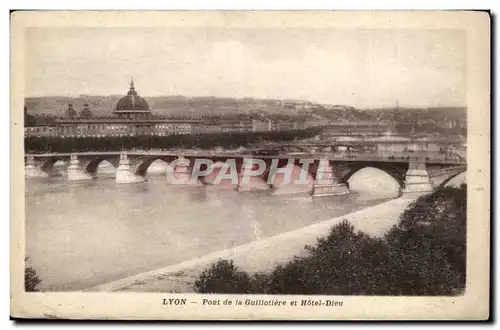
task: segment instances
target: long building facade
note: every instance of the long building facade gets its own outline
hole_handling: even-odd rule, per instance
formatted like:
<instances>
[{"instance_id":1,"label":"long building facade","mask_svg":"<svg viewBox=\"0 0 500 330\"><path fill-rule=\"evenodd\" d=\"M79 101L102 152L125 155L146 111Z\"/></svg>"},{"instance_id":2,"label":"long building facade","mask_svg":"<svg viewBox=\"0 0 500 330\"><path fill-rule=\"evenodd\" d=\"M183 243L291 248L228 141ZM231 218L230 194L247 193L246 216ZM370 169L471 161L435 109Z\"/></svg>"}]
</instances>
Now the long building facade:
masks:
<instances>
[{"instance_id":1,"label":"long building facade","mask_svg":"<svg viewBox=\"0 0 500 330\"><path fill-rule=\"evenodd\" d=\"M201 119L185 118L165 118L152 113L147 101L138 95L133 80L131 80L129 90L126 95L118 101L113 111L113 116L103 117L94 117L88 103L84 103L84 107L79 113L70 101L64 117L60 117L48 122L44 122L25 127L25 136L94 137L154 135L159 136L213 133L244 133L298 129L299 125L294 123L280 124L270 119L258 120L245 115L233 118L205 118Z\"/></svg>"}]
</instances>

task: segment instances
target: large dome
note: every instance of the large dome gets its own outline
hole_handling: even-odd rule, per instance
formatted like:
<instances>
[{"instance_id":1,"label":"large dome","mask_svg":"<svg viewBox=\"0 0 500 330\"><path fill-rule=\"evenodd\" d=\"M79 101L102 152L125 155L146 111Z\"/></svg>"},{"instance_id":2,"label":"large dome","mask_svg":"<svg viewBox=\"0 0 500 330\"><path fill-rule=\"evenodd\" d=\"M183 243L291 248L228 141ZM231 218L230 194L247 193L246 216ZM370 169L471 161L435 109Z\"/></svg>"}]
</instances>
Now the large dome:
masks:
<instances>
[{"instance_id":1,"label":"large dome","mask_svg":"<svg viewBox=\"0 0 500 330\"><path fill-rule=\"evenodd\" d=\"M136 110L143 111L149 111L149 106L146 100L138 95L135 89L133 80L131 79L130 88L126 96L125 96L118 101L115 108L115 111L132 111Z\"/></svg>"}]
</instances>

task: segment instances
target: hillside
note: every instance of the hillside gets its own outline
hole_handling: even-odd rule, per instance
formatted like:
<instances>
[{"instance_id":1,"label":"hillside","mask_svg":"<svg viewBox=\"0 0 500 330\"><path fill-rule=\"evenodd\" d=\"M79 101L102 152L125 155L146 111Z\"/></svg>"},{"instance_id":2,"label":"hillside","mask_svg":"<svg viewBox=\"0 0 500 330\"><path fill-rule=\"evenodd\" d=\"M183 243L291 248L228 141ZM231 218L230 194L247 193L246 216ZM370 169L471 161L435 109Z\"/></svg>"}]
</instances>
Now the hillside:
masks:
<instances>
[{"instance_id":1,"label":"hillside","mask_svg":"<svg viewBox=\"0 0 500 330\"><path fill-rule=\"evenodd\" d=\"M284 111L277 104L277 100L243 99L220 98L210 97L201 97L189 98L181 96L167 96L165 97L147 97L146 99L153 113L157 115L170 116L203 115L218 114L222 115L231 113L234 114L246 113L246 114L263 112L271 114L277 114ZM40 115L63 116L67 109L70 98L56 96L54 97L46 97L26 98L25 104L30 115ZM74 107L79 112L86 101L89 105L95 116L106 116L111 115L114 107L117 102L122 96L118 95L104 96L83 96L72 98Z\"/></svg>"},{"instance_id":2,"label":"hillside","mask_svg":"<svg viewBox=\"0 0 500 330\"><path fill-rule=\"evenodd\" d=\"M283 107L279 105L280 100L246 98L242 99L207 97L187 97L175 95L174 96L146 97L154 115L180 117L178 116L243 115L250 115L255 118L271 118L279 120L285 120L290 119L325 124L339 122L351 122L366 121L389 122L405 125L409 127L400 127L404 131L411 131L413 126L419 130L432 131L441 127L449 127L450 123L455 127L465 129L466 123L466 108L455 107L421 108L402 108L356 109L350 106L338 105L327 108L321 105L316 105L310 108ZM54 97L46 97L26 98L25 102L28 114L33 115L64 116L68 106L69 98L56 96ZM111 116L114 106L122 95L99 96L83 95L72 99L74 107L78 112L82 110L86 101L95 116Z\"/></svg>"}]
</instances>

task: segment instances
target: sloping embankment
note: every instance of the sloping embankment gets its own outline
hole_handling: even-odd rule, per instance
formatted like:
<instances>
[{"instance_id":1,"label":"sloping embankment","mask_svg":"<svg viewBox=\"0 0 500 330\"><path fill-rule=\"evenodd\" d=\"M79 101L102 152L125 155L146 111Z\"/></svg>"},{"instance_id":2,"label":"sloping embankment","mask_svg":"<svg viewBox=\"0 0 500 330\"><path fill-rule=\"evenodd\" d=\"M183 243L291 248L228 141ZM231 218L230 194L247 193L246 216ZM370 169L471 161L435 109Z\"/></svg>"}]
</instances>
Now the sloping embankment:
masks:
<instances>
[{"instance_id":1,"label":"sloping embankment","mask_svg":"<svg viewBox=\"0 0 500 330\"><path fill-rule=\"evenodd\" d=\"M414 199L399 198L326 221L233 248L213 253L159 269L139 274L103 284L90 289L87 291L107 291L158 292L193 292L193 284L198 274L219 259L233 259L236 265L246 271L268 271L278 264L289 261L295 256L305 253L304 246L308 244L314 244L317 238L327 235L333 226L345 219L352 223L355 228L374 236L382 235L398 221L400 215Z\"/></svg>"}]
</instances>

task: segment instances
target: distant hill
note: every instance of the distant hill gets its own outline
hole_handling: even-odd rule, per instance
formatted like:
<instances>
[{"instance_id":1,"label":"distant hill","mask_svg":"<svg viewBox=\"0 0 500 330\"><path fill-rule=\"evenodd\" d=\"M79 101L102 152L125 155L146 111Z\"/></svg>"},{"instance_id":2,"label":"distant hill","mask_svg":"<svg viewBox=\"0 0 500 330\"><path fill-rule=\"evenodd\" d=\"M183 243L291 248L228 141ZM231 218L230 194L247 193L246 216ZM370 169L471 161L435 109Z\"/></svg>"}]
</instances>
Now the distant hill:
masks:
<instances>
[{"instance_id":1,"label":"distant hill","mask_svg":"<svg viewBox=\"0 0 500 330\"><path fill-rule=\"evenodd\" d=\"M357 109L347 105L316 105L306 108L298 106L285 108L281 106L282 100L246 98L241 99L209 97L187 97L179 95L151 97L145 97L153 114L167 116L237 115L244 114L259 118L273 118L279 120L293 119L306 122L322 124L336 122L377 121L409 124L410 130L416 123L425 124L431 127L446 127L452 121L459 127L466 127L466 108L460 107L414 108L399 108ZM28 114L35 115L64 116L67 109L70 98L58 96L49 96L47 97L31 97L25 99ZM92 95L82 95L72 99L73 107L79 112L83 109L83 105L87 102L94 116L111 116L114 106L123 95L98 96Z\"/></svg>"},{"instance_id":2,"label":"distant hill","mask_svg":"<svg viewBox=\"0 0 500 330\"><path fill-rule=\"evenodd\" d=\"M181 96L166 96L164 97L145 97L153 113L158 115L162 115L219 114L223 115L229 113L257 113L261 111L269 113L281 113L284 111L278 105L276 100L267 100L244 98L246 99L239 99L208 97L196 97L192 98ZM68 107L70 97L51 96L46 97L30 97L25 99L25 103L28 113L32 115L42 114L56 116L63 116ZM73 106L77 111L81 111L85 102L88 102L90 108L93 112L95 116L107 116L111 114L115 105L122 96L120 95L113 95L109 96L82 96L72 98Z\"/></svg>"},{"instance_id":3,"label":"distant hill","mask_svg":"<svg viewBox=\"0 0 500 330\"><path fill-rule=\"evenodd\" d=\"M95 116L107 116L111 114L115 103L123 96L117 95L112 96L88 96L72 97L74 98L56 96L40 97L35 97L25 98L25 103L28 113L32 115L40 115L42 114L56 116L64 116L66 110L67 110L69 101L72 100L73 106L78 112L82 110L85 103L89 103L89 108L93 111Z\"/></svg>"},{"instance_id":4,"label":"distant hill","mask_svg":"<svg viewBox=\"0 0 500 330\"><path fill-rule=\"evenodd\" d=\"M384 108L365 110L380 120L392 120L396 122L423 121L433 121L437 122L449 120L455 120L459 123L465 124L467 113L467 107L432 107L430 108Z\"/></svg>"}]
</instances>

